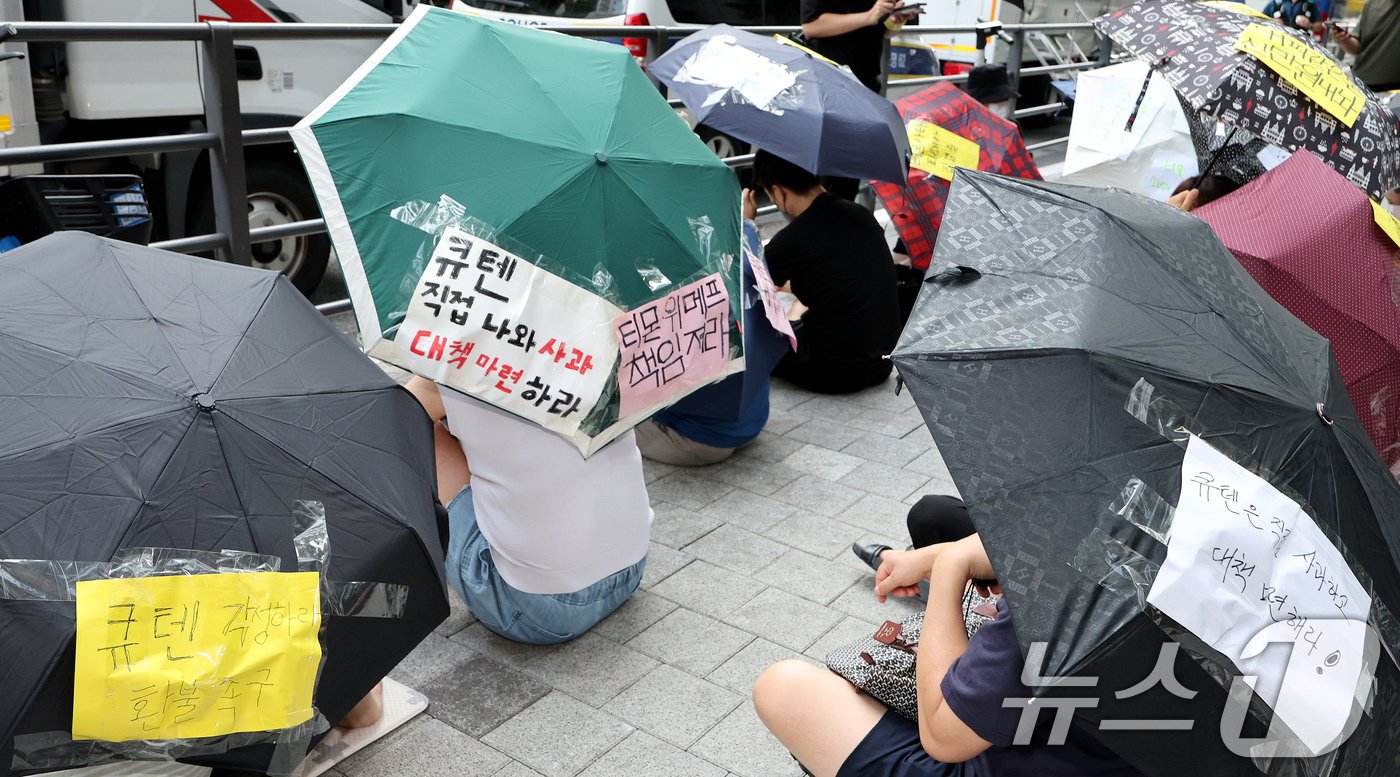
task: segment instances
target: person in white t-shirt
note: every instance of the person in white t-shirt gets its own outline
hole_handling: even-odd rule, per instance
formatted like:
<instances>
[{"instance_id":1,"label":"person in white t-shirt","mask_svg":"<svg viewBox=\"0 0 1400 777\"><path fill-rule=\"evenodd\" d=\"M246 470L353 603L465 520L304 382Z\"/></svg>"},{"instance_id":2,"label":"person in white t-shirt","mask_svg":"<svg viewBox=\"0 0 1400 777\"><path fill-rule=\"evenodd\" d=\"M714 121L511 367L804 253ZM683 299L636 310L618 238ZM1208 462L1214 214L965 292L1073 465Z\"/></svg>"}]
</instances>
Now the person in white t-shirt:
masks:
<instances>
[{"instance_id":1,"label":"person in white t-shirt","mask_svg":"<svg viewBox=\"0 0 1400 777\"><path fill-rule=\"evenodd\" d=\"M585 460L575 447L559 436L459 392L415 376L407 386L434 421L439 496L449 503L448 579L483 625L504 637L527 644L557 644L578 637L625 602L638 589L643 573L653 515L646 492L641 456L631 430Z\"/></svg>"}]
</instances>

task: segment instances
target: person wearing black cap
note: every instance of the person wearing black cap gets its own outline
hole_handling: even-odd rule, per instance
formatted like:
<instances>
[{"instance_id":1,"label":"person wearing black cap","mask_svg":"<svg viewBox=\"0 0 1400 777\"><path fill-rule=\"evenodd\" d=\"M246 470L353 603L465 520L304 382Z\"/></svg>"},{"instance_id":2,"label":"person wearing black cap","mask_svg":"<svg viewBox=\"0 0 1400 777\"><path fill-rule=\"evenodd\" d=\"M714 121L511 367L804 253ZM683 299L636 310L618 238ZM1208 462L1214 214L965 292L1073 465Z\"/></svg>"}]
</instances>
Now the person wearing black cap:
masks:
<instances>
[{"instance_id":1,"label":"person wearing black cap","mask_svg":"<svg viewBox=\"0 0 1400 777\"><path fill-rule=\"evenodd\" d=\"M966 93L1002 118L1011 119L1011 110L1010 99L1020 97L1016 90L1012 88L1005 64L984 64L974 67L968 74L968 78L965 88Z\"/></svg>"}]
</instances>

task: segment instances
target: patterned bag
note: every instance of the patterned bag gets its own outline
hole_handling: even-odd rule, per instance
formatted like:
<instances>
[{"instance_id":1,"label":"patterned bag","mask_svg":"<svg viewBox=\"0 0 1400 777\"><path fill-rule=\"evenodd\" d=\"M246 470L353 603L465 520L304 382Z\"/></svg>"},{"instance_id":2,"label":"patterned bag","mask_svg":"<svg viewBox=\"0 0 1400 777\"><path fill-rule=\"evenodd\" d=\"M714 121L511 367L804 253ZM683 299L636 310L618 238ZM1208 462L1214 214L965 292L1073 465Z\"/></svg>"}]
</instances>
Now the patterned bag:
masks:
<instances>
[{"instance_id":1,"label":"patterned bag","mask_svg":"<svg viewBox=\"0 0 1400 777\"><path fill-rule=\"evenodd\" d=\"M911 719L917 720L916 657L925 614L919 611L900 622L885 621L872 637L867 637L832 651L826 658L827 667L890 708ZM963 597L963 615L969 639L987 621L995 615L995 598L982 597L970 586Z\"/></svg>"}]
</instances>

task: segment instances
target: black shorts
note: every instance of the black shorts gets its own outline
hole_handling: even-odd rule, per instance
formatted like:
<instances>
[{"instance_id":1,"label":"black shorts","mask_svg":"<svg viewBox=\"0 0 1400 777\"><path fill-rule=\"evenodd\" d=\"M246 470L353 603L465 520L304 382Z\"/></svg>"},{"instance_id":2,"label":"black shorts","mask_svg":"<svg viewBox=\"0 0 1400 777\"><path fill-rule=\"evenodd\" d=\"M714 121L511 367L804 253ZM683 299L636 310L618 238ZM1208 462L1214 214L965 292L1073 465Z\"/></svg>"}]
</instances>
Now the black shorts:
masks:
<instances>
[{"instance_id":1,"label":"black shorts","mask_svg":"<svg viewBox=\"0 0 1400 777\"><path fill-rule=\"evenodd\" d=\"M963 764L946 764L935 760L922 748L916 723L890 709L859 744L838 770L837 777L962 777L964 770Z\"/></svg>"}]
</instances>

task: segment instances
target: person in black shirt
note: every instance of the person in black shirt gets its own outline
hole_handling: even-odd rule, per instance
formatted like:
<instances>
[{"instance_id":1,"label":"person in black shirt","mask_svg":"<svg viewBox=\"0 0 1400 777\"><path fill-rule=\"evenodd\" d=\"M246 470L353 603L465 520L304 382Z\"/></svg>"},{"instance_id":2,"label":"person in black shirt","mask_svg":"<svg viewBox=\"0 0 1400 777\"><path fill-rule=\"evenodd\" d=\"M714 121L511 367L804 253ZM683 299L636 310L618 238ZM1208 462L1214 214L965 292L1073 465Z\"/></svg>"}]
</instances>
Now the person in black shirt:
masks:
<instances>
[{"instance_id":1,"label":"person in black shirt","mask_svg":"<svg viewBox=\"0 0 1400 777\"><path fill-rule=\"evenodd\" d=\"M795 322L798 350L784 357L772 374L812 391L829 394L850 393L886 380L893 366L887 358L901 332L894 266L882 229L868 210L826 192L814 175L792 163L760 149L754 158L754 180L791 222L767 244L766 260L775 284L788 286L806 310ZM744 197L745 216L751 218L756 206L753 190L748 190Z\"/></svg>"},{"instance_id":2,"label":"person in black shirt","mask_svg":"<svg viewBox=\"0 0 1400 777\"><path fill-rule=\"evenodd\" d=\"M880 92L881 58L884 38L894 33L884 25L887 18L895 25L901 25L918 14L898 14L897 9L904 4L901 0L875 0L874 5L867 5L871 0L801 0L801 18L803 34L815 51L849 68L863 84L873 91Z\"/></svg>"}]
</instances>

